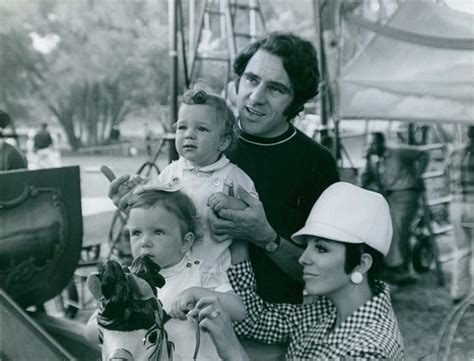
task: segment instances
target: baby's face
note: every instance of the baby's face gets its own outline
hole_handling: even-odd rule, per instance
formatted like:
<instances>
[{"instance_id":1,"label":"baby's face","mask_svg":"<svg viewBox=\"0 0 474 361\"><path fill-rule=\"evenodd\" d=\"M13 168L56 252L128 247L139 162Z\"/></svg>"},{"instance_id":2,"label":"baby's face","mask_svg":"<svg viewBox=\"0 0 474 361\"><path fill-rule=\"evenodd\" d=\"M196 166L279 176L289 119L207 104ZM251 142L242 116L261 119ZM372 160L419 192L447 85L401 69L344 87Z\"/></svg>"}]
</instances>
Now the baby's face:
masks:
<instances>
[{"instance_id":1,"label":"baby's face","mask_svg":"<svg viewBox=\"0 0 474 361\"><path fill-rule=\"evenodd\" d=\"M228 146L228 142L224 136L224 120L218 121L216 118L216 112L214 108L205 104L193 105L183 104L180 109L178 120L176 127L176 147L178 154L188 160L194 167L203 167L211 164L217 161L220 155Z\"/></svg>"},{"instance_id":2,"label":"baby's face","mask_svg":"<svg viewBox=\"0 0 474 361\"><path fill-rule=\"evenodd\" d=\"M135 208L131 209L129 218L127 224L130 234L130 238L132 254L134 258L144 254L150 255L153 261L163 268L169 267L178 263L182 258L185 251L183 245L183 236L179 219L160 205L148 209L140 208Z\"/></svg>"}]
</instances>

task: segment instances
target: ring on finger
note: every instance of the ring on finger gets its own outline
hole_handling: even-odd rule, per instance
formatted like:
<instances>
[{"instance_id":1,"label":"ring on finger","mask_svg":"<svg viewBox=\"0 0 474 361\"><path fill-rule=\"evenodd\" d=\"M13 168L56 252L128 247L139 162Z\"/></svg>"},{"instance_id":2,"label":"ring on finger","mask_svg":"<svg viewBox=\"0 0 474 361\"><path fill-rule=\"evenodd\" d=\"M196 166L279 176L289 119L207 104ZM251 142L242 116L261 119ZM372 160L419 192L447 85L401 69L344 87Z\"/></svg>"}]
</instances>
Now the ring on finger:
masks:
<instances>
[{"instance_id":1,"label":"ring on finger","mask_svg":"<svg viewBox=\"0 0 474 361\"><path fill-rule=\"evenodd\" d=\"M217 317L219 313L217 310L213 310L209 315L209 318L212 319L213 319Z\"/></svg>"}]
</instances>

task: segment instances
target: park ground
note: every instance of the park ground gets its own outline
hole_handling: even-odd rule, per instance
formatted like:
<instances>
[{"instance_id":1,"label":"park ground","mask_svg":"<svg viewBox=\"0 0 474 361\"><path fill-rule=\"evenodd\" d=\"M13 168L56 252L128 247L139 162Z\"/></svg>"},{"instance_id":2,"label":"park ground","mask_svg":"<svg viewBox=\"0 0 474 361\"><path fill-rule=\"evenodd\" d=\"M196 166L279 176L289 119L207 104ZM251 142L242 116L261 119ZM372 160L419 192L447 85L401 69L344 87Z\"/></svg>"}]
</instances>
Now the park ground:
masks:
<instances>
[{"instance_id":1,"label":"park ground","mask_svg":"<svg viewBox=\"0 0 474 361\"><path fill-rule=\"evenodd\" d=\"M416 284L393 290L392 299L396 314L404 340L407 360L433 360L437 359L435 352L439 341L439 336L443 323L454 307L447 288L439 286L434 272L419 274L419 280ZM105 164L112 168L117 175L135 173L146 158L142 153L136 156L111 155L95 154L90 155L64 154L62 158L62 166L79 165L81 170L81 190L83 202L83 222L84 230L83 245L101 243L101 257L106 257L108 252L107 236L113 212L111 202L107 199L108 181L99 171L100 165ZM92 311L81 311L76 317L77 322L85 322ZM162 169L167 163L167 154L163 153L158 160L158 164ZM462 327L473 330L472 322ZM459 360L466 359L460 355Z\"/></svg>"}]
</instances>

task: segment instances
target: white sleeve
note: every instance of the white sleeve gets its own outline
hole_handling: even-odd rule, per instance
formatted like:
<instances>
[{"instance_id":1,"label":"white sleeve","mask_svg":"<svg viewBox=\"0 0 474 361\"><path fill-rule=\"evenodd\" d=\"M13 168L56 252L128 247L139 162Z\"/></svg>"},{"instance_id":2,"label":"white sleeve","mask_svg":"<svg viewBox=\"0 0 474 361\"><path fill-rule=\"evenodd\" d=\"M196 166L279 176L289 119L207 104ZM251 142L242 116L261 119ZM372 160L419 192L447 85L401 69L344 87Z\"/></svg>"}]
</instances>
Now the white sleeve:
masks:
<instances>
[{"instance_id":1,"label":"white sleeve","mask_svg":"<svg viewBox=\"0 0 474 361\"><path fill-rule=\"evenodd\" d=\"M228 184L232 184L235 188L240 185L241 187L253 197L257 199L259 198L254 184L251 178L241 169L236 165L232 163L232 168L227 177L225 183ZM239 198L237 193L234 191L235 198Z\"/></svg>"},{"instance_id":2,"label":"white sleeve","mask_svg":"<svg viewBox=\"0 0 474 361\"><path fill-rule=\"evenodd\" d=\"M233 290L226 272L221 262L216 262L211 266L207 267L203 265L200 270L201 274L201 279L202 287L217 292L226 293Z\"/></svg>"}]
</instances>

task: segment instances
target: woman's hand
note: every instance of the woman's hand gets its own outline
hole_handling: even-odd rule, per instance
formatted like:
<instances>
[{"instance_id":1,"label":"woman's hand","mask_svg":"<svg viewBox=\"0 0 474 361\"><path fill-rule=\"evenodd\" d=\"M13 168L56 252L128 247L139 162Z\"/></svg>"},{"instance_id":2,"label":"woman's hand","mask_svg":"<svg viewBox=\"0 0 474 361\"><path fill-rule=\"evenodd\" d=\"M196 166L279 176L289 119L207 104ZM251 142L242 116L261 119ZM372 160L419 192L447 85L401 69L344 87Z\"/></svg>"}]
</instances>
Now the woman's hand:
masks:
<instances>
[{"instance_id":1,"label":"woman's hand","mask_svg":"<svg viewBox=\"0 0 474 361\"><path fill-rule=\"evenodd\" d=\"M233 329L232 323L228 314L223 308L221 303L217 297L202 297L197 303L193 309L188 314L189 317L194 317L198 320L200 329L210 334L219 355L223 360L230 361L239 361L250 360L242 347Z\"/></svg>"},{"instance_id":2,"label":"woman's hand","mask_svg":"<svg viewBox=\"0 0 474 361\"><path fill-rule=\"evenodd\" d=\"M141 176L137 175L131 176L127 174L122 176L115 179L110 183L108 195L109 197L118 208L124 211L128 208L128 200L130 196L133 192L137 185L143 184L144 180Z\"/></svg>"},{"instance_id":3,"label":"woman's hand","mask_svg":"<svg viewBox=\"0 0 474 361\"><path fill-rule=\"evenodd\" d=\"M211 209L208 213L209 225L212 233L217 241L222 241L230 239L244 239L252 242L260 247L264 247L266 243L273 241L275 239L276 233L268 222L265 213L262 203L253 197L239 186L237 191L242 201L248 205L244 210L221 209L218 218Z\"/></svg>"}]
</instances>

